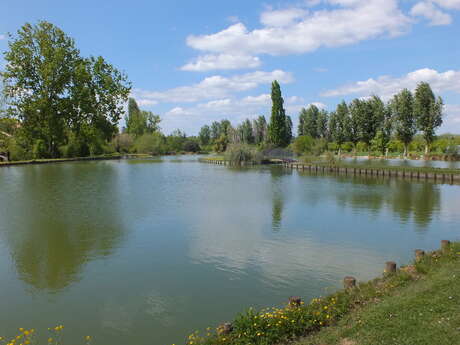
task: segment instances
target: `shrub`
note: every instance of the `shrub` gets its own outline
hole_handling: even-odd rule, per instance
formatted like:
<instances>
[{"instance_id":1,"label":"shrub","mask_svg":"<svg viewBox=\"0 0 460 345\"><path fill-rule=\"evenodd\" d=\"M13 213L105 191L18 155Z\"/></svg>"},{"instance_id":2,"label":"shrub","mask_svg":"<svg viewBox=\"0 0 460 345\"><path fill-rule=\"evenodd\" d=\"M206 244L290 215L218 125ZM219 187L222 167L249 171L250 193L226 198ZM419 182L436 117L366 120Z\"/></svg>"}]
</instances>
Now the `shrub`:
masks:
<instances>
[{"instance_id":1,"label":"shrub","mask_svg":"<svg viewBox=\"0 0 460 345\"><path fill-rule=\"evenodd\" d=\"M234 145L229 145L225 153L225 158L233 164L236 165L241 165L245 163L260 163L262 160L262 155L257 149L250 146L246 144L232 144Z\"/></svg>"},{"instance_id":2,"label":"shrub","mask_svg":"<svg viewBox=\"0 0 460 345\"><path fill-rule=\"evenodd\" d=\"M292 145L292 148L295 153L299 155L306 153L312 153L312 150L315 143L314 144L314 140L311 136L305 135L297 137Z\"/></svg>"},{"instance_id":3,"label":"shrub","mask_svg":"<svg viewBox=\"0 0 460 345\"><path fill-rule=\"evenodd\" d=\"M160 155L165 153L165 147L164 138L161 133L156 132L151 134L145 134L136 139L134 146L134 150L138 153L144 153L154 155Z\"/></svg>"}]
</instances>

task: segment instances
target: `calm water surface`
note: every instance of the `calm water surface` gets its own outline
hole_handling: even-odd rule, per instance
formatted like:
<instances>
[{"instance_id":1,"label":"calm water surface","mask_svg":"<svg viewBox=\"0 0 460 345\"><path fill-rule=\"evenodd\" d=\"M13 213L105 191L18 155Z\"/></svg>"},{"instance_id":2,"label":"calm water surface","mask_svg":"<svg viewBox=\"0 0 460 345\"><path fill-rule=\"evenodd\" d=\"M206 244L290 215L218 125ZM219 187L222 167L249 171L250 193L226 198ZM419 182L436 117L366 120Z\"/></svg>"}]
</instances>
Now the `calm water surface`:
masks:
<instances>
[{"instance_id":1,"label":"calm water surface","mask_svg":"<svg viewBox=\"0 0 460 345\"><path fill-rule=\"evenodd\" d=\"M93 335L93 344L151 344L156 345L181 344L190 332L229 320L249 306L262 307L283 304L290 295L299 295L306 299L326 294L337 288L345 275L353 275L365 281L381 273L385 260L408 262L415 248L436 249L441 239L460 239L460 186L352 177L314 176L277 167L239 169L198 163L195 157L174 157L161 160L88 162L1 168L0 176L0 335L13 335L18 327L30 327L45 332L48 327L63 323L65 343L84 344L83 335Z\"/></svg>"}]
</instances>

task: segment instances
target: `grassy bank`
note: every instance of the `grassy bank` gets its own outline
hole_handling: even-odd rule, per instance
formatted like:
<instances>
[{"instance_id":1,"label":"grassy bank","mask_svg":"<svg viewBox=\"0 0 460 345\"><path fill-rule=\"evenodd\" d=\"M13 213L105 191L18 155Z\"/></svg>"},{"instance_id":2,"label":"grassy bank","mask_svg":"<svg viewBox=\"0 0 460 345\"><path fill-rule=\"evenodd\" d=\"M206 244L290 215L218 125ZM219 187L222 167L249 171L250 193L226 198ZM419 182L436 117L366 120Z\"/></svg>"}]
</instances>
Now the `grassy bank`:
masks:
<instances>
[{"instance_id":1,"label":"grassy bank","mask_svg":"<svg viewBox=\"0 0 460 345\"><path fill-rule=\"evenodd\" d=\"M294 298L286 307L260 311L250 310L238 316L233 323L224 325L214 330L209 330L203 335L194 332L189 338L186 344L221 344L236 345L259 344L263 345L289 343L293 342L297 345L359 345L392 344L397 345L460 344L460 258L460 243L452 243L445 252L437 251L428 253L420 261L366 283L361 283L354 287L305 304Z\"/></svg>"},{"instance_id":2,"label":"grassy bank","mask_svg":"<svg viewBox=\"0 0 460 345\"><path fill-rule=\"evenodd\" d=\"M16 161L0 162L0 167L14 166L19 165L42 164L58 163L69 162L84 161L107 160L114 160L126 158L142 158L151 157L151 155L143 154L128 154L124 155L116 154L111 155L105 155L86 157L65 158L49 159L36 159L32 160Z\"/></svg>"}]
</instances>

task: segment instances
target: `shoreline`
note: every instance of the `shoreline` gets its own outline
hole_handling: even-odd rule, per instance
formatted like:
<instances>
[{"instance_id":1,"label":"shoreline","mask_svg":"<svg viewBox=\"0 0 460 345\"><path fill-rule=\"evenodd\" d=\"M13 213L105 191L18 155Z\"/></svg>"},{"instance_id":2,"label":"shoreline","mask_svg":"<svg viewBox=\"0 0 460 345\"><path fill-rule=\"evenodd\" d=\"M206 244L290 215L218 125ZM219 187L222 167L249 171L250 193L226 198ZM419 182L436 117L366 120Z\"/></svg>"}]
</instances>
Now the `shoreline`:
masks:
<instances>
[{"instance_id":1,"label":"shoreline","mask_svg":"<svg viewBox=\"0 0 460 345\"><path fill-rule=\"evenodd\" d=\"M306 303L299 297L290 297L283 308L272 308L256 311L250 308L247 312L241 314L232 322L222 323L212 331L209 327L204 335L194 331L188 338L186 345L211 345L218 344L233 345L252 344L256 345L277 344L315 345L319 344L337 345L412 344L436 344L431 339L437 339L440 332L445 332L448 339L458 339L458 330L454 326L448 333L440 322L437 329L421 327L426 320L437 320L442 317L449 316L454 320L460 320L460 314L457 309L460 296L457 286L460 279L460 259L460 243L442 240L440 249L428 252L419 249L415 250L415 260L399 268L395 262L382 263L383 275L366 282L359 282L353 277L343 277L343 289L324 297L316 298ZM361 342L362 338L361 333L364 326L367 326L367 342ZM416 342L420 332L424 332L425 342ZM404 342L395 342L396 335L402 338ZM426 310L426 303L431 303L431 309ZM440 342L444 344L455 344L452 342ZM452 314L452 308L458 312ZM404 318L399 315L406 312ZM387 342L381 342L386 337ZM424 316L420 313L423 308ZM353 327L350 332L350 323ZM416 317L418 322L413 322Z\"/></svg>"}]
</instances>

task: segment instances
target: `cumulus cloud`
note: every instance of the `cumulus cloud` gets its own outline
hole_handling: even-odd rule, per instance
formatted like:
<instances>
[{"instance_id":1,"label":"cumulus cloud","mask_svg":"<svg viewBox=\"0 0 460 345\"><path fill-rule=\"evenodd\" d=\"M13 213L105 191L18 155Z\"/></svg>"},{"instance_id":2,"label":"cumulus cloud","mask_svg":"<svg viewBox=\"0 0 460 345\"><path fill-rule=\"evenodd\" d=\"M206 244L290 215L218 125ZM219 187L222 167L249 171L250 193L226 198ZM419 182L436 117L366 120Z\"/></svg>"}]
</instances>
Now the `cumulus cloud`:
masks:
<instances>
[{"instance_id":1,"label":"cumulus cloud","mask_svg":"<svg viewBox=\"0 0 460 345\"><path fill-rule=\"evenodd\" d=\"M452 17L448 14L442 11L435 5L429 1L423 1L425 2L420 2L413 6L410 12L412 16L424 17L430 21L430 25L434 26L443 25L448 25L452 23Z\"/></svg>"},{"instance_id":2,"label":"cumulus cloud","mask_svg":"<svg viewBox=\"0 0 460 345\"><path fill-rule=\"evenodd\" d=\"M336 47L356 43L368 39L385 36L396 36L405 32L410 24L410 19L402 13L398 6L398 0L327 0L333 8L313 11L308 11L300 7L287 9L265 11L261 16L262 27L251 31L241 22L234 24L219 32L207 35L189 36L186 44L195 49L209 52L231 54L235 52L239 54L252 56L260 54L278 55L310 52L322 47Z\"/></svg>"},{"instance_id":3,"label":"cumulus cloud","mask_svg":"<svg viewBox=\"0 0 460 345\"><path fill-rule=\"evenodd\" d=\"M200 82L196 84L188 86L183 86L160 92L158 91L148 91L136 89L133 92L137 99L150 100L158 102L196 102L205 100L218 99L224 98L235 93L251 90L263 84L270 84L274 79L282 83L291 83L294 79L291 73L280 70L275 70L271 72L260 71L228 77L217 75L205 78Z\"/></svg>"},{"instance_id":4,"label":"cumulus cloud","mask_svg":"<svg viewBox=\"0 0 460 345\"><path fill-rule=\"evenodd\" d=\"M449 9L459 9L460 11L460 0L431 0L431 1L444 8Z\"/></svg>"},{"instance_id":5,"label":"cumulus cloud","mask_svg":"<svg viewBox=\"0 0 460 345\"><path fill-rule=\"evenodd\" d=\"M257 57L246 55L220 54L207 54L209 55L200 56L193 61L181 67L182 70L187 71L199 71L222 70L242 69L249 68L258 68L261 64L260 59Z\"/></svg>"},{"instance_id":6,"label":"cumulus cloud","mask_svg":"<svg viewBox=\"0 0 460 345\"><path fill-rule=\"evenodd\" d=\"M158 104L158 102L154 100L149 99L145 99L139 98L141 99L136 99L136 103L137 102L139 106L150 106Z\"/></svg>"},{"instance_id":7,"label":"cumulus cloud","mask_svg":"<svg viewBox=\"0 0 460 345\"><path fill-rule=\"evenodd\" d=\"M6 39L6 35L2 34L0 34L0 40Z\"/></svg>"},{"instance_id":8,"label":"cumulus cloud","mask_svg":"<svg viewBox=\"0 0 460 345\"><path fill-rule=\"evenodd\" d=\"M460 105L457 105L447 104L444 109L444 113L445 115L443 123L439 130L440 133L460 133Z\"/></svg>"},{"instance_id":9,"label":"cumulus cloud","mask_svg":"<svg viewBox=\"0 0 460 345\"><path fill-rule=\"evenodd\" d=\"M274 11L272 10L262 13L260 21L263 24L268 27L282 27L289 26L293 25L296 21L303 19L308 15L308 11L300 8L290 8L286 9L278 10Z\"/></svg>"},{"instance_id":10,"label":"cumulus cloud","mask_svg":"<svg viewBox=\"0 0 460 345\"><path fill-rule=\"evenodd\" d=\"M416 88L417 84L421 82L428 82L436 93L450 91L460 93L460 71L449 70L444 72L439 72L433 69L424 68L409 73L401 77L381 76L376 79L371 78L363 81L359 81L346 85L340 87L336 89L324 92L321 96L330 97L334 97L350 95L367 96L374 94L378 95L385 99L389 99L404 88L412 90Z\"/></svg>"}]
</instances>

